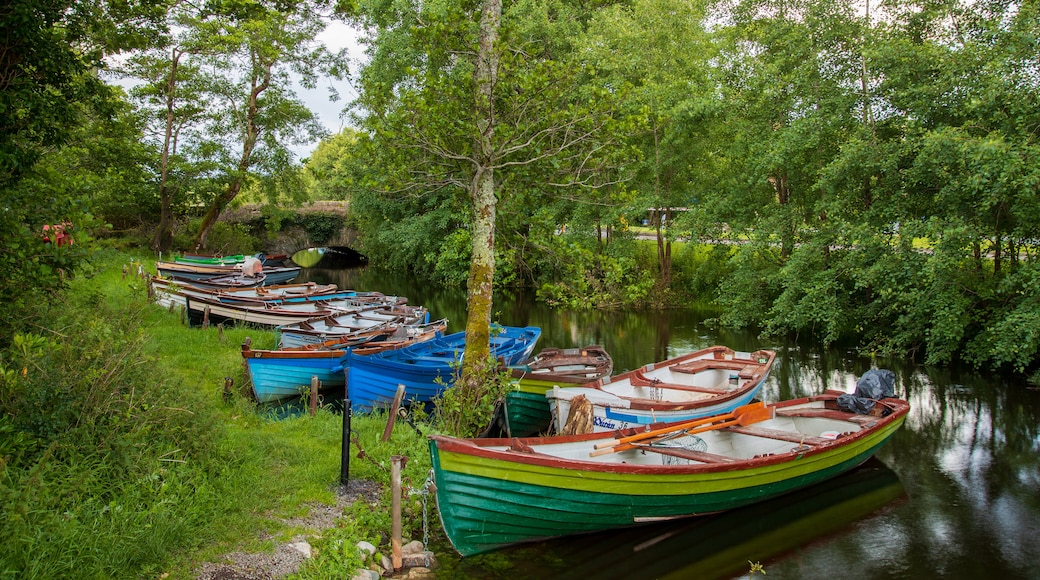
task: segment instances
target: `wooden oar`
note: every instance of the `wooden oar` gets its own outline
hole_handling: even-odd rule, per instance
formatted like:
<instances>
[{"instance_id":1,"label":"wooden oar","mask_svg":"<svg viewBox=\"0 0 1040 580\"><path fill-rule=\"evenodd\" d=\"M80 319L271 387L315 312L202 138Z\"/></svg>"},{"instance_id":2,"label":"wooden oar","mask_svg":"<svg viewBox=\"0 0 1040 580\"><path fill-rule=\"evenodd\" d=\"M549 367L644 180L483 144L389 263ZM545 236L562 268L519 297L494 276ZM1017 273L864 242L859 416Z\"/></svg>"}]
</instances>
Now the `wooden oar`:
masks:
<instances>
[{"instance_id":1,"label":"wooden oar","mask_svg":"<svg viewBox=\"0 0 1040 580\"><path fill-rule=\"evenodd\" d=\"M701 426L695 426L687 427L688 423L660 429L624 438L623 442L619 439L612 447L600 448L589 453L591 457L632 449L638 447L637 442L645 442L649 440L651 444L656 440L672 438L678 435L684 436L738 425L744 426L771 419L775 416L775 407L765 407L764 403L743 406L736 409L730 414L716 416L710 419L716 421L720 418L726 418L720 422L704 425L704 421L700 420ZM727 419L726 415L733 416ZM654 434L648 437L649 432Z\"/></svg>"},{"instance_id":2,"label":"wooden oar","mask_svg":"<svg viewBox=\"0 0 1040 580\"><path fill-rule=\"evenodd\" d=\"M600 449L617 445L656 437L663 434L667 434L715 422L731 420L738 416L756 409L765 407L765 402L758 402L737 407L730 412L681 423L675 425L654 430L649 430L629 436L614 439L596 444L594 449Z\"/></svg>"}]
</instances>

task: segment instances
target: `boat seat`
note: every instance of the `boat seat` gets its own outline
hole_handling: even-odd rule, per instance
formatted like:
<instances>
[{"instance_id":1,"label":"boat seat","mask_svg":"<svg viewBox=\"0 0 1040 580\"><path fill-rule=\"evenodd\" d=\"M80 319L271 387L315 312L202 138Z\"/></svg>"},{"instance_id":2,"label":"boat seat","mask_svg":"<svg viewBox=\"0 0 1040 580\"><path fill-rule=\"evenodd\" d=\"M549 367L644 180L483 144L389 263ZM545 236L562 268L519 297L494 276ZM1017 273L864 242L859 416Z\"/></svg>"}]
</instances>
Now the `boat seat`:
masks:
<instances>
[{"instance_id":1,"label":"boat seat","mask_svg":"<svg viewBox=\"0 0 1040 580\"><path fill-rule=\"evenodd\" d=\"M637 448L644 451L651 451L665 455L688 459L704 463L727 463L737 461L736 459L726 456L700 451L691 450L680 447L672 447L648 445L636 445Z\"/></svg>"},{"instance_id":2,"label":"boat seat","mask_svg":"<svg viewBox=\"0 0 1040 580\"><path fill-rule=\"evenodd\" d=\"M724 431L790 442L814 446L833 442L820 437L785 431L754 426L734 426L721 429Z\"/></svg>"},{"instance_id":3,"label":"boat seat","mask_svg":"<svg viewBox=\"0 0 1040 580\"><path fill-rule=\"evenodd\" d=\"M777 409L776 413L778 416L793 417L819 417L856 423L864 427L869 427L875 425L877 418L867 415L861 415L837 410L821 408L795 408L793 409Z\"/></svg>"},{"instance_id":4,"label":"boat seat","mask_svg":"<svg viewBox=\"0 0 1040 580\"><path fill-rule=\"evenodd\" d=\"M732 391L727 388L723 388L703 386L683 385L672 383L667 383L658 380L645 378L641 373L637 373L629 380L633 387L648 387L705 393L710 394L727 394Z\"/></svg>"},{"instance_id":5,"label":"boat seat","mask_svg":"<svg viewBox=\"0 0 1040 580\"><path fill-rule=\"evenodd\" d=\"M744 371L753 373L756 365L749 365L749 361L731 360L700 359L671 366L671 370L678 372L691 373L696 373L714 369L725 370Z\"/></svg>"}]
</instances>

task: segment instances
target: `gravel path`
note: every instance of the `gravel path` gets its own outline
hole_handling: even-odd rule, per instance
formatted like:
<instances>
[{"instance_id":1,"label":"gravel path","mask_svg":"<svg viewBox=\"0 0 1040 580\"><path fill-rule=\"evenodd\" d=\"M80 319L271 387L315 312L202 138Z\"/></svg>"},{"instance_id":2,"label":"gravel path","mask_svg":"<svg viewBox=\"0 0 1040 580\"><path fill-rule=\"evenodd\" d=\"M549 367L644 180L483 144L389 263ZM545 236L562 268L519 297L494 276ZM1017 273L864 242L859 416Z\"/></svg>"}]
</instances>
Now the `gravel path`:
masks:
<instances>
[{"instance_id":1,"label":"gravel path","mask_svg":"<svg viewBox=\"0 0 1040 580\"><path fill-rule=\"evenodd\" d=\"M199 564L194 571L195 580L272 580L284 577L297 571L302 563L308 556L303 552L310 549L306 542L308 535L298 535L286 543L279 544L274 552L253 553L235 552L225 554L219 561ZM334 526L337 519L341 517L346 507L359 499L373 504L378 502L381 489L378 483L362 480L350 480L346 489L340 487L337 491L337 505L312 505L306 517L283 520L287 527L308 529L317 532Z\"/></svg>"}]
</instances>

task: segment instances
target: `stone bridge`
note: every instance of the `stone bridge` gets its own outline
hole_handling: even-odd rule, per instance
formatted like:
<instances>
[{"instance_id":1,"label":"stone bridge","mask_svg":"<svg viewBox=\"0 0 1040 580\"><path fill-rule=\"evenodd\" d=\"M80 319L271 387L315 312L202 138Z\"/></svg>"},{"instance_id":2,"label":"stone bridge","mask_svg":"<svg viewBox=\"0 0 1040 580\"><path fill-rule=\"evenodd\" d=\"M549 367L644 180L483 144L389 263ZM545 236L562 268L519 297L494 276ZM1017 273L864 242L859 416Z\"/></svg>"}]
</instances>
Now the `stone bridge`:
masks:
<instances>
[{"instance_id":1,"label":"stone bridge","mask_svg":"<svg viewBox=\"0 0 1040 580\"><path fill-rule=\"evenodd\" d=\"M358 238L358 232L346 225L345 220L348 210L348 201L319 201L306 204L291 211L296 215L293 223L284 227L264 251L269 254L286 254L290 256L302 250L319 247L336 249L330 255L363 257L352 249ZM250 204L224 212L220 221L243 224L252 229L263 222L260 204Z\"/></svg>"}]
</instances>

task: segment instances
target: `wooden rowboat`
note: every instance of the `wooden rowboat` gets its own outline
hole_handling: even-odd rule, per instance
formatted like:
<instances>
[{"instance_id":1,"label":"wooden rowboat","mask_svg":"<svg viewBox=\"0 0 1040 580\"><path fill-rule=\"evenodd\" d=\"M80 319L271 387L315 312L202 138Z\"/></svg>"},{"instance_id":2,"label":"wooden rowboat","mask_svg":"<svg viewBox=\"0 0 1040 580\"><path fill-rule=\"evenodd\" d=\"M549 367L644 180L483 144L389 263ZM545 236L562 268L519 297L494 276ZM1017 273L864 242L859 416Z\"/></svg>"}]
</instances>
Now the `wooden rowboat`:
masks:
<instances>
[{"instance_id":1,"label":"wooden rowboat","mask_svg":"<svg viewBox=\"0 0 1040 580\"><path fill-rule=\"evenodd\" d=\"M252 349L249 342L242 345L243 362L256 400L262 403L275 402L298 396L310 388L313 378L317 378L323 390L341 388L345 386L347 355L349 351L371 353L400 348L408 345L433 339L446 329L447 321L441 320L425 325L384 325L359 329L351 335L323 343L304 347L273 350Z\"/></svg>"},{"instance_id":2,"label":"wooden rowboat","mask_svg":"<svg viewBox=\"0 0 1040 580\"><path fill-rule=\"evenodd\" d=\"M248 258L255 257L262 262L264 261L264 254L259 254L255 256L240 254L223 256L187 253L173 257L175 263L198 264L212 266L232 266L243 263Z\"/></svg>"},{"instance_id":3,"label":"wooden rowboat","mask_svg":"<svg viewBox=\"0 0 1040 580\"><path fill-rule=\"evenodd\" d=\"M195 279L183 279L175 276L171 279L175 283L220 291L221 290L250 289L263 287L266 281L266 275L262 273L252 276L239 273Z\"/></svg>"},{"instance_id":4,"label":"wooden rowboat","mask_svg":"<svg viewBox=\"0 0 1040 580\"><path fill-rule=\"evenodd\" d=\"M317 284L312 282L250 287L222 288L210 287L206 282L213 279L197 280L183 280L162 278L152 276L149 282L149 289L155 301L164 307L168 307L172 304L186 306L185 297L215 299L225 302L256 303L269 303L330 299L361 295L373 295L384 296L380 293L360 293L352 291L340 291L335 284Z\"/></svg>"},{"instance_id":5,"label":"wooden rowboat","mask_svg":"<svg viewBox=\"0 0 1040 580\"><path fill-rule=\"evenodd\" d=\"M407 305L397 297L386 297L386 301L380 302L372 300L369 306L350 309L300 321L286 322L276 328L276 341L279 348L294 348L324 343L341 339L345 335L349 335L359 327L365 327L377 321L389 321L400 324L413 325L425 324L429 322L429 312L425 307Z\"/></svg>"},{"instance_id":6,"label":"wooden rowboat","mask_svg":"<svg viewBox=\"0 0 1040 580\"><path fill-rule=\"evenodd\" d=\"M840 392L830 391L822 395L766 405L705 420L672 423L614 432L535 438L465 439L434 435L429 438L438 507L443 528L457 551L465 557L512 544L730 510L759 502L833 478L863 463L891 438L905 420L910 405L901 399L882 399L870 416L841 411L836 403Z\"/></svg>"},{"instance_id":7,"label":"wooden rowboat","mask_svg":"<svg viewBox=\"0 0 1040 580\"><path fill-rule=\"evenodd\" d=\"M241 265L215 265L175 262L166 262L160 261L155 263L157 271L161 277L187 279L195 280L233 274L241 273ZM287 267L274 267L264 266L262 272L265 276L265 284L282 284L290 282L298 276L303 269L297 266Z\"/></svg>"},{"instance_id":8,"label":"wooden rowboat","mask_svg":"<svg viewBox=\"0 0 1040 580\"><path fill-rule=\"evenodd\" d=\"M373 328L357 330L351 338L340 341L335 348L313 349L254 350L248 342L242 345L243 363L256 400L261 403L269 403L299 396L309 390L313 379L317 378L321 389L343 388L345 384L344 364L347 353L351 347L380 339L395 330L391 327L381 326Z\"/></svg>"},{"instance_id":9,"label":"wooden rowboat","mask_svg":"<svg viewBox=\"0 0 1040 580\"><path fill-rule=\"evenodd\" d=\"M592 429L599 432L640 426L652 423L704 417L728 411L750 402L757 394L768 376L776 355L774 351L739 352L724 346L713 346L584 385L553 389L546 393L554 418L556 432L561 434L570 416L571 402L580 396L592 404Z\"/></svg>"},{"instance_id":10,"label":"wooden rowboat","mask_svg":"<svg viewBox=\"0 0 1040 580\"><path fill-rule=\"evenodd\" d=\"M531 436L547 432L552 426L552 417L545 393L555 386L563 387L580 386L609 376L613 369L613 360L605 348L599 345L590 345L586 347L563 349L553 347L545 348L530 360L510 368L513 388L496 408L493 421L499 430L508 436Z\"/></svg>"},{"instance_id":11,"label":"wooden rowboat","mask_svg":"<svg viewBox=\"0 0 1040 580\"><path fill-rule=\"evenodd\" d=\"M348 354L348 394L357 413L392 407L399 385L405 385L405 402L410 403L427 404L453 384L464 353L465 345L465 332L457 332L440 338L394 350L367 355ZM541 333L540 327L516 327L493 325L490 340L491 355L507 366L516 364L529 358Z\"/></svg>"},{"instance_id":12,"label":"wooden rowboat","mask_svg":"<svg viewBox=\"0 0 1040 580\"><path fill-rule=\"evenodd\" d=\"M259 303L229 302L217 299L185 296L186 309L190 325L200 325L206 320L213 324L223 322L246 323L260 326L279 327L292 324L304 324L312 320L323 320L331 317L355 319L360 323L349 327L351 332L359 327L368 327L378 324L419 322L429 317L426 309L420 306L410 306L398 304L398 297L376 296L356 296L348 298L298 301L283 300Z\"/></svg>"},{"instance_id":13,"label":"wooden rowboat","mask_svg":"<svg viewBox=\"0 0 1040 580\"><path fill-rule=\"evenodd\" d=\"M773 499L719 514L555 539L538 546L539 557L567 563L558 580L655 578L719 580L748 577L749 559L765 563L771 577L775 568L768 563L789 553L803 553L809 545L843 535L869 517L907 501L908 495L897 474L875 458L854 469L820 484Z\"/></svg>"}]
</instances>

